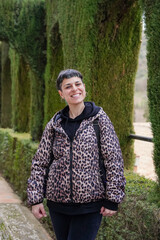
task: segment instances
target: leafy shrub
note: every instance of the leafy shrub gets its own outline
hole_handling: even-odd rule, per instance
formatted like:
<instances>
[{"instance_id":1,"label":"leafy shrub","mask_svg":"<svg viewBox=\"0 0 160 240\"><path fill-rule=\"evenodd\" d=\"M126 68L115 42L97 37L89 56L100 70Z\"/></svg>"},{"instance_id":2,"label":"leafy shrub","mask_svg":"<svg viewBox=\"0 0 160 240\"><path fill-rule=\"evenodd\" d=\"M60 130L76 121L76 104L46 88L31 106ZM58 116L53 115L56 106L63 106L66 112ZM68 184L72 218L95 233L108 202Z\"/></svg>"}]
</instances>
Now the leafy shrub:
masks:
<instances>
[{"instance_id":1,"label":"leafy shrub","mask_svg":"<svg viewBox=\"0 0 160 240\"><path fill-rule=\"evenodd\" d=\"M29 139L25 139L25 137L24 136L21 140L20 135L22 138L23 134L21 134L13 135L12 131L7 131L0 130L0 168L2 173L12 185L14 189L22 199L23 201L26 200L27 194L26 196L27 180L30 174L31 161L37 147L37 145L32 143ZM23 135L26 136L26 134Z\"/></svg>"},{"instance_id":2,"label":"leafy shrub","mask_svg":"<svg viewBox=\"0 0 160 240\"><path fill-rule=\"evenodd\" d=\"M159 240L160 226L160 210L155 203L151 202L152 198L150 197L155 194L154 190L156 185L153 181L145 179L145 178L140 176L136 174L126 172L126 177L127 182L126 189L126 196L124 202L120 205L119 210L117 215L110 218L103 218L100 230L96 239L99 240Z\"/></svg>"},{"instance_id":3,"label":"leafy shrub","mask_svg":"<svg viewBox=\"0 0 160 240\"><path fill-rule=\"evenodd\" d=\"M102 223L97 236L96 240L159 240L160 232L160 209L158 208L160 205L160 196L159 185L152 181L133 173L125 171L127 183L126 188L126 196L122 204L120 205L119 210L116 216L103 218ZM22 199L24 202L26 199L27 180L30 174L31 160L37 148L37 144L33 144L30 139L29 134L16 134L11 130L4 130L0 129L0 168L3 174L9 181ZM54 237L54 233L52 229L52 226L45 200L44 203L48 217L42 220L41 220L50 235Z\"/></svg>"}]
</instances>

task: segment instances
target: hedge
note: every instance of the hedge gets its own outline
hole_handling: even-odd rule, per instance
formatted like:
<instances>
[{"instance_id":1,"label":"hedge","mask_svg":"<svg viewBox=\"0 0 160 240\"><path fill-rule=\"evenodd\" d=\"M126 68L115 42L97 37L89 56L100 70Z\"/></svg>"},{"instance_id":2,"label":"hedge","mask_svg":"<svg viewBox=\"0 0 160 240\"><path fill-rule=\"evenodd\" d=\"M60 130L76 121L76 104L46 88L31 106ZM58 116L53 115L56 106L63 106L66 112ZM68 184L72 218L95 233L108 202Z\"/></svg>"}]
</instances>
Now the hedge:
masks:
<instances>
[{"instance_id":1,"label":"hedge","mask_svg":"<svg viewBox=\"0 0 160 240\"><path fill-rule=\"evenodd\" d=\"M82 72L87 90L87 100L95 101L96 105L101 105L110 117L114 125L120 141L126 168L132 168L134 164L133 143L128 137L133 130L132 119L133 121L133 103L134 81L136 70L140 43L141 29L141 8L138 0L132 0L128 2L121 0L111 2L108 0L82 0L74 1L54 0L56 1L46 0L38 0L34 1L30 0L7 0L0 3L0 39L8 41L10 45L19 55L20 62L15 62L11 65L19 64L19 68L23 68L26 78L27 84L31 86L31 90L26 91L25 95L28 96L27 111L24 115L23 105L25 100L18 106L13 108L13 115L14 129L20 131L24 131L28 128L31 133L33 141L40 139L42 133L42 129L56 111L65 106L61 101L55 88L55 80L60 70L67 68L76 68ZM18 66L11 70L15 69L13 76L23 87L18 89L21 97L25 82L18 80L21 75L16 73ZM18 94L13 93L13 102L17 101ZM28 118L30 122L28 127L24 121ZM28 117L28 109L30 103L30 117ZM29 74L25 67L29 65ZM15 81L13 81L13 90L15 86ZM47 57L45 56L47 46Z\"/></svg>"},{"instance_id":2,"label":"hedge","mask_svg":"<svg viewBox=\"0 0 160 240\"><path fill-rule=\"evenodd\" d=\"M148 83L147 87L148 89L149 109L150 119L152 128L154 145L154 161L156 172L158 176L159 180L159 192L160 190L160 44L159 40L160 36L159 26L160 22L160 2L157 0L145 0L143 1L145 12L145 17L146 29L145 29L147 40L147 54L148 76Z\"/></svg>"},{"instance_id":3,"label":"hedge","mask_svg":"<svg viewBox=\"0 0 160 240\"><path fill-rule=\"evenodd\" d=\"M37 148L37 144L31 142L31 138L29 134L25 133L27 134L21 133L23 134L14 133L13 130L9 129L0 129L0 168L4 177L13 185L14 189L19 195L24 202L28 196L26 196L27 180L30 174L31 166L31 160Z\"/></svg>"},{"instance_id":4,"label":"hedge","mask_svg":"<svg viewBox=\"0 0 160 240\"><path fill-rule=\"evenodd\" d=\"M132 121L133 123L133 107L134 81L137 65L138 55L140 43L141 31L141 15L142 11L138 1L133 1L125 2L121 0L111 2L107 0L100 1L96 0L81 0L75 1L71 0L67 1L60 0L54 1L46 0L47 12L47 64L45 74L45 108L44 125L58 109L64 106L57 94L55 87L55 82L58 72L62 68L75 68L82 72L87 90L87 100L93 100L98 105L102 106L112 120L119 138L123 154L126 168L133 168L133 142L128 137L133 130Z\"/></svg>"},{"instance_id":5,"label":"hedge","mask_svg":"<svg viewBox=\"0 0 160 240\"><path fill-rule=\"evenodd\" d=\"M127 179L126 192L126 197L120 207L117 215L110 218L103 218L101 227L98 233L97 240L145 240L159 240L160 226L160 194L154 190L157 186L156 182L151 181L132 173L125 171L126 181ZM0 168L2 173L11 184L14 189L26 204L26 196L27 180L30 175L31 160L38 146L38 144L33 143L29 134L14 133L12 129L0 129ZM54 234L52 230L50 218L48 217L41 221L45 226L50 234L54 237ZM46 200L45 203L45 207L48 213L46 205Z\"/></svg>"},{"instance_id":6,"label":"hedge","mask_svg":"<svg viewBox=\"0 0 160 240\"><path fill-rule=\"evenodd\" d=\"M0 40L8 42L11 47L16 50L17 53L24 58L26 64L29 64L33 76L34 75L31 88L31 125L30 129L33 140L39 140L42 133L43 124L44 108L44 71L46 63L46 41L45 8L45 4L44 0L7 0L5 1L0 1ZM15 126L16 130L21 129L19 126ZM22 127L25 128L25 126Z\"/></svg>"},{"instance_id":7,"label":"hedge","mask_svg":"<svg viewBox=\"0 0 160 240\"><path fill-rule=\"evenodd\" d=\"M1 70L1 76L0 80L1 90L1 110L0 108L1 115L0 117L1 127L7 128L5 127L10 127L12 126L11 122L12 114L11 95L11 79L10 66L9 51L9 47L8 43L2 42L1 47L1 56L0 60Z\"/></svg>"},{"instance_id":8,"label":"hedge","mask_svg":"<svg viewBox=\"0 0 160 240\"><path fill-rule=\"evenodd\" d=\"M29 77L29 73L30 69L28 64L26 64L24 57L19 55L15 50L10 48L10 53L11 65L11 69L12 89L12 126L15 131L22 132L29 132L30 130L30 105L31 101L30 96L30 83L31 79Z\"/></svg>"}]
</instances>

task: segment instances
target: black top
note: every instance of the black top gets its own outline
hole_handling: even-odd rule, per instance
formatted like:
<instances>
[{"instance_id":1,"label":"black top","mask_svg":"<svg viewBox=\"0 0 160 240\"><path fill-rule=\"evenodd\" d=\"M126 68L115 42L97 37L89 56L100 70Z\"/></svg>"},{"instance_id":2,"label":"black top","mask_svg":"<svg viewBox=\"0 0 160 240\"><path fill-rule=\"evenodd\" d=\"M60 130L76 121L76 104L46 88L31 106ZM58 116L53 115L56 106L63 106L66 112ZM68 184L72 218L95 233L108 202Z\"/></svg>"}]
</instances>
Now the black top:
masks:
<instances>
[{"instance_id":1,"label":"black top","mask_svg":"<svg viewBox=\"0 0 160 240\"><path fill-rule=\"evenodd\" d=\"M56 203L52 201L48 200L47 202L47 206L53 210L53 211L71 215L83 214L87 213L96 212L100 212L101 207L103 206L111 210L115 210L115 212L118 208L118 204L105 199L103 200L94 202L86 203L67 203L69 204L63 203ZM82 121L82 120L87 119L95 115L99 112L100 108L101 107L96 106L93 102L85 102L85 107L83 111L80 115L73 119L69 117L69 107L67 106L61 111L61 115L60 117L62 118L61 125L64 130L69 137L71 141L73 140L74 136Z\"/></svg>"}]
</instances>

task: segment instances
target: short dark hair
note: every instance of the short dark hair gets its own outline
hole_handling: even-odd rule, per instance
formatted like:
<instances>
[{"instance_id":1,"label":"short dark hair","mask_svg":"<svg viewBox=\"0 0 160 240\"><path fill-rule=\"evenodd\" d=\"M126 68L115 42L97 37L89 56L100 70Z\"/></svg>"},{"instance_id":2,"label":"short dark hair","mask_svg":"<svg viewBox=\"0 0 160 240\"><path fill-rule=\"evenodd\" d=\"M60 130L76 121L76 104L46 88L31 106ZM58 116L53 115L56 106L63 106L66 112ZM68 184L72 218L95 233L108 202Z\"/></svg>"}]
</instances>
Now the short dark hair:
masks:
<instances>
[{"instance_id":1,"label":"short dark hair","mask_svg":"<svg viewBox=\"0 0 160 240\"><path fill-rule=\"evenodd\" d=\"M74 77L79 77L83 82L83 77L81 73L78 71L74 69L65 69L67 70L63 70L60 72L56 81L56 86L58 90L61 90L61 86L64 79L68 79Z\"/></svg>"}]
</instances>

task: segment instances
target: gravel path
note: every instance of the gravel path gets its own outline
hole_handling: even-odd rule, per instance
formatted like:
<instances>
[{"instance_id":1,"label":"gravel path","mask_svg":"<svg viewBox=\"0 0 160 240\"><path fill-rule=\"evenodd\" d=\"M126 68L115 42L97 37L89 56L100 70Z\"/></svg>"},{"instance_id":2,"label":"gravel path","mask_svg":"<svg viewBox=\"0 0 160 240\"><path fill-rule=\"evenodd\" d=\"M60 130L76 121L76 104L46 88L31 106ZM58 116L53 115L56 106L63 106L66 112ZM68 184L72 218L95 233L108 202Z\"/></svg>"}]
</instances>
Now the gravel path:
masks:
<instances>
[{"instance_id":1,"label":"gravel path","mask_svg":"<svg viewBox=\"0 0 160 240\"><path fill-rule=\"evenodd\" d=\"M145 177L156 181L157 180L157 176L155 172L155 169L152 156L153 152L153 143L149 142L142 141L138 140L135 140L134 145L134 150L137 157L136 158L135 167L135 171L141 175L145 176ZM150 123L148 122L146 123L134 123L134 126L135 134L148 137L152 137L152 133Z\"/></svg>"}]
</instances>

